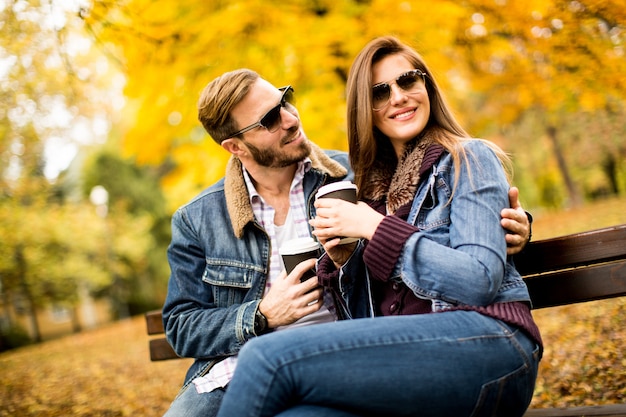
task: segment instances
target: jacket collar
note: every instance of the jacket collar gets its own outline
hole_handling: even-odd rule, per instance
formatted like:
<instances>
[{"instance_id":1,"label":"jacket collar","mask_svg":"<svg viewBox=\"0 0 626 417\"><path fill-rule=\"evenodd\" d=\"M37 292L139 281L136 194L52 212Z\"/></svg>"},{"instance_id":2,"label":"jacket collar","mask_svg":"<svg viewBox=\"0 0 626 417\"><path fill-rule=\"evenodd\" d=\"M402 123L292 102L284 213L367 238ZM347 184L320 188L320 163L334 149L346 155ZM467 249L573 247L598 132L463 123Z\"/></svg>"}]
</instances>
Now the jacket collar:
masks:
<instances>
[{"instance_id":1,"label":"jacket collar","mask_svg":"<svg viewBox=\"0 0 626 417\"><path fill-rule=\"evenodd\" d=\"M224 189L227 208L231 221L234 232L237 238L242 238L245 226L249 223L254 221L254 216L244 179L241 162L237 157L231 156L227 164L224 185ZM347 169L326 155L323 150L311 142L311 153L309 156L312 163L312 169L336 178L344 177L347 173Z\"/></svg>"}]
</instances>

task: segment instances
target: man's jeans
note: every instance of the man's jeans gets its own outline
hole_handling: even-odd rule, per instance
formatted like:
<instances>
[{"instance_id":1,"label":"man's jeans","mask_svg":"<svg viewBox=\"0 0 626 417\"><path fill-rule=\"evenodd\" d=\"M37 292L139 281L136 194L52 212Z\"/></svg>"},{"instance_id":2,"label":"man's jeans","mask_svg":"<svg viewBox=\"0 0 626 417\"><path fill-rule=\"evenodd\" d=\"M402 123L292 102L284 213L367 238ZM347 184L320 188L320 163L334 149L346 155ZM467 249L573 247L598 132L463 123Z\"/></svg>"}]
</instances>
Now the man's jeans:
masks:
<instances>
[{"instance_id":1,"label":"man's jeans","mask_svg":"<svg viewBox=\"0 0 626 417\"><path fill-rule=\"evenodd\" d=\"M539 347L522 332L499 321L474 312L452 311L443 313L350 320L305 327L266 335L249 341L240 352L236 371L223 400L218 417L289 416L403 416L522 416L531 401L541 352Z\"/></svg>"},{"instance_id":2,"label":"man's jeans","mask_svg":"<svg viewBox=\"0 0 626 417\"><path fill-rule=\"evenodd\" d=\"M194 383L189 383L187 387L177 396L164 416L165 417L215 417L217 413L224 394L224 389L217 389L208 393L197 393Z\"/></svg>"}]
</instances>

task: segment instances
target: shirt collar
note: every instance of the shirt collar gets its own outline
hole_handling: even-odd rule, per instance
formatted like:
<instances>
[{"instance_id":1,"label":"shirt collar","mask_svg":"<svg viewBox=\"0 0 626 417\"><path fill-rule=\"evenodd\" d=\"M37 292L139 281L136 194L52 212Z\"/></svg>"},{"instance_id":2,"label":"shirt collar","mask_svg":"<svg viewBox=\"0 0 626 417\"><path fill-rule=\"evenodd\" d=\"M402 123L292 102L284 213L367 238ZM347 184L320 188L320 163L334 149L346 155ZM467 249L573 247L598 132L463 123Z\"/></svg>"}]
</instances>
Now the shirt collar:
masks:
<instances>
[{"instance_id":1,"label":"shirt collar","mask_svg":"<svg viewBox=\"0 0 626 417\"><path fill-rule=\"evenodd\" d=\"M244 167L242 163L242 170L244 179L250 200L251 204L253 204L257 201L262 200L262 198L257 191L249 174L245 167ZM311 158L307 157L299 162L292 182L291 187L296 184L303 179L305 173L309 171L312 167L312 163Z\"/></svg>"}]
</instances>

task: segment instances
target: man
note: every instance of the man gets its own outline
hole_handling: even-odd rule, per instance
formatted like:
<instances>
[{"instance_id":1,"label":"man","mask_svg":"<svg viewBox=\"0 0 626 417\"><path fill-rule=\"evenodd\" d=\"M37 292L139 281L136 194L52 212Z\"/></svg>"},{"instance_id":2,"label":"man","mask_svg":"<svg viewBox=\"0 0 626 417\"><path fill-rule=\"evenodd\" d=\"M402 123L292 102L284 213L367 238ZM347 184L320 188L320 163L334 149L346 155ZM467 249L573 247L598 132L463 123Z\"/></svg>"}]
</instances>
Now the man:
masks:
<instances>
[{"instance_id":1,"label":"man","mask_svg":"<svg viewBox=\"0 0 626 417\"><path fill-rule=\"evenodd\" d=\"M172 240L168 252L171 274L163 314L167 339L179 355L197 359L188 371L183 388L165 416L215 416L236 364L236 355L246 341L267 332L293 326L320 323L344 318L329 293L323 293L314 277L300 283L301 274L315 265L315 260L304 261L286 276L277 250L283 242L293 238L311 236L308 221L314 216L313 197L317 189L327 183L352 179L347 153L322 150L308 140L302 128L298 113L291 101L293 90L289 87L278 89L253 71L242 69L223 74L209 83L202 93L198 104L199 119L207 131L231 156L223 178L177 211L172 218ZM507 238L513 252L521 250L529 234L528 220L517 199L517 191L512 189L513 209L503 210L503 223L512 233Z\"/></svg>"}]
</instances>

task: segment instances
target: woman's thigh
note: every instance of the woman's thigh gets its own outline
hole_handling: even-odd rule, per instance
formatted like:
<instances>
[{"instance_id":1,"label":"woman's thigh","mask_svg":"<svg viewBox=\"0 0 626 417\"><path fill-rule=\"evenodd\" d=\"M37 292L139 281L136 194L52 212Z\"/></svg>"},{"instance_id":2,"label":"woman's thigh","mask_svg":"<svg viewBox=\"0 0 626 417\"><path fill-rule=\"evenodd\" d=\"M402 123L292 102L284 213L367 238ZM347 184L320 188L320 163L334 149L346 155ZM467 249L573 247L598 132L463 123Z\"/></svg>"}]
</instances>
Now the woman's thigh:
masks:
<instances>
[{"instance_id":1,"label":"woman's thigh","mask_svg":"<svg viewBox=\"0 0 626 417\"><path fill-rule=\"evenodd\" d=\"M537 359L532 356L534 345L528 338L498 321L473 312L456 311L423 315L352 320L285 331L251 341L241 352L237 373L244 368L250 384L261 382L271 384L257 402L261 408L277 406L277 410L290 407L294 403L315 404L346 409L358 414L411 415L471 415L474 409L486 411L483 404L498 408L498 398L523 410L531 398L535 380Z\"/></svg>"},{"instance_id":2,"label":"woman's thigh","mask_svg":"<svg viewBox=\"0 0 626 417\"><path fill-rule=\"evenodd\" d=\"M356 414L346 411L334 408L316 405L297 405L275 416L276 417L366 417L362 414Z\"/></svg>"}]
</instances>

